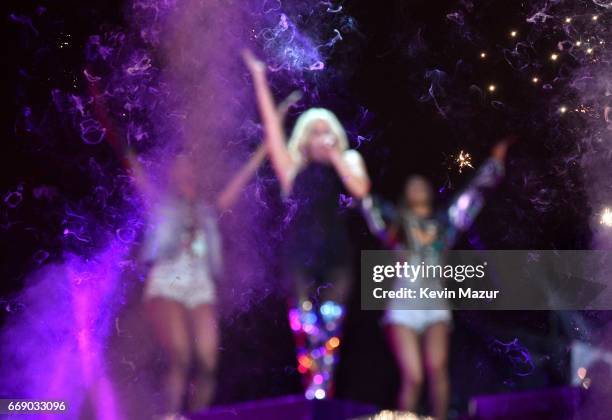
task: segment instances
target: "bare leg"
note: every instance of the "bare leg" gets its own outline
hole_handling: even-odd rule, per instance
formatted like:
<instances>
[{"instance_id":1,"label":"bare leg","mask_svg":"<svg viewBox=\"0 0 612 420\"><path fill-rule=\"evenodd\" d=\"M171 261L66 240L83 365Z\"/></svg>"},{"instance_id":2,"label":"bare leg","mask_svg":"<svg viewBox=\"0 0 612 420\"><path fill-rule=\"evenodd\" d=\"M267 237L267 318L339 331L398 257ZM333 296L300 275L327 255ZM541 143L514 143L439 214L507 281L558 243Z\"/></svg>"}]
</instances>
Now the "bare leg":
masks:
<instances>
[{"instance_id":1,"label":"bare leg","mask_svg":"<svg viewBox=\"0 0 612 420\"><path fill-rule=\"evenodd\" d=\"M398 397L398 407L400 410L413 411L416 409L421 391L423 380L423 374L419 341L419 336L417 332L405 326L394 324L387 326L387 335L391 349L396 359L400 372L401 382L400 391Z\"/></svg>"},{"instance_id":2,"label":"bare leg","mask_svg":"<svg viewBox=\"0 0 612 420\"><path fill-rule=\"evenodd\" d=\"M190 311L193 331L195 355L197 364L197 368L195 380L195 393L190 402L190 410L195 411L209 406L214 396L216 381L216 370L218 357L219 337L216 314L214 306L210 304L201 304Z\"/></svg>"},{"instance_id":3,"label":"bare leg","mask_svg":"<svg viewBox=\"0 0 612 420\"><path fill-rule=\"evenodd\" d=\"M446 323L440 322L429 327L424 333L423 350L428 381L431 406L435 418L441 420L446 420L449 401L449 381L447 364L449 343L449 328Z\"/></svg>"},{"instance_id":4,"label":"bare leg","mask_svg":"<svg viewBox=\"0 0 612 420\"><path fill-rule=\"evenodd\" d=\"M166 355L169 364L165 379L166 405L166 410L171 413L181 412L183 399L185 392L191 355L190 350L190 344L189 327L186 309L183 305L175 301L159 297L154 297L146 301L144 305L147 316L152 325L156 337Z\"/></svg>"}]
</instances>

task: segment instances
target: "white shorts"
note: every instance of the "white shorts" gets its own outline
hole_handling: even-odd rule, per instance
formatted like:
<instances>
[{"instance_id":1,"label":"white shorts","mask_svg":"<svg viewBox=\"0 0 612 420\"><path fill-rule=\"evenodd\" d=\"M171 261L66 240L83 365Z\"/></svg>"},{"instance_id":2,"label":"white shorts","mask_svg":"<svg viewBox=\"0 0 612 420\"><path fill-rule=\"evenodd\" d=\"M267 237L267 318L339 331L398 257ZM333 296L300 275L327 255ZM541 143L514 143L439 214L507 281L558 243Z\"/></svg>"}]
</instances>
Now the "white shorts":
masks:
<instances>
[{"instance_id":1,"label":"white shorts","mask_svg":"<svg viewBox=\"0 0 612 420\"><path fill-rule=\"evenodd\" d=\"M409 328L420 334L424 332L429 326L439 322L443 322L448 324L452 324L452 318L451 311L447 309L428 310L416 309L404 310L394 309L386 311L383 320L383 324L388 325L401 325Z\"/></svg>"},{"instance_id":2,"label":"white shorts","mask_svg":"<svg viewBox=\"0 0 612 420\"><path fill-rule=\"evenodd\" d=\"M162 297L177 301L191 309L201 304L208 304L216 302L216 288L205 258L195 256L187 252L183 252L175 258L158 262L152 268L144 292L144 299L155 297Z\"/></svg>"}]
</instances>

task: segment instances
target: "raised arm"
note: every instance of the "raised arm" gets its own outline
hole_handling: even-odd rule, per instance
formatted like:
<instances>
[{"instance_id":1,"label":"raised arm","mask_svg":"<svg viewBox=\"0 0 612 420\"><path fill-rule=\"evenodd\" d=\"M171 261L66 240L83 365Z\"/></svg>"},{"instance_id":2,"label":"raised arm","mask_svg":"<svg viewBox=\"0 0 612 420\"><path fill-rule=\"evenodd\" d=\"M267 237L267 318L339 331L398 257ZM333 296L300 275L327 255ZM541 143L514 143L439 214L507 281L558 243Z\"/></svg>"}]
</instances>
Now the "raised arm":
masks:
<instances>
[{"instance_id":1,"label":"raised arm","mask_svg":"<svg viewBox=\"0 0 612 420\"><path fill-rule=\"evenodd\" d=\"M88 88L90 93L94 99L93 105L94 113L106 131L105 139L110 145L117 156L120 160L123 167L131 172L134 178L134 183L141 194L150 199L155 192L153 185L146 175L135 153L127 144L125 137L118 134L119 130L115 126L113 120L107 111L107 107L99 88L96 82L88 84Z\"/></svg>"},{"instance_id":2,"label":"raised arm","mask_svg":"<svg viewBox=\"0 0 612 420\"><path fill-rule=\"evenodd\" d=\"M263 125L265 142L268 153L284 194L288 194L291 190L292 185L297 169L297 163L292 156L287 148L285 135L283 131L282 120L279 116L266 78L265 69L265 64L256 58L249 49L243 52L243 58L252 76L259 110Z\"/></svg>"},{"instance_id":3,"label":"raised arm","mask_svg":"<svg viewBox=\"0 0 612 420\"><path fill-rule=\"evenodd\" d=\"M217 208L222 211L226 210L234 204L240 193L245 186L247 184L264 161L267 154L265 143L260 145L248 161L231 180L217 198ZM278 107L277 112L281 121L282 122L289 109L302 98L302 94L300 91L293 91Z\"/></svg>"},{"instance_id":4,"label":"raised arm","mask_svg":"<svg viewBox=\"0 0 612 420\"><path fill-rule=\"evenodd\" d=\"M266 156L266 151L265 144L259 146L246 164L242 166L238 173L231 180L220 194L218 197L216 205L220 211L224 211L233 205L244 187L264 161Z\"/></svg>"},{"instance_id":5,"label":"raised arm","mask_svg":"<svg viewBox=\"0 0 612 420\"><path fill-rule=\"evenodd\" d=\"M131 170L134 180L135 185L142 195L148 199L152 199L156 192L156 190L146 174L141 164L138 160L136 155L131 149L126 152L125 158L126 166Z\"/></svg>"},{"instance_id":6,"label":"raised arm","mask_svg":"<svg viewBox=\"0 0 612 420\"><path fill-rule=\"evenodd\" d=\"M493 188L499 184L505 173L505 169L504 165L508 148L517 140L513 137L508 137L499 141L493 148L491 152L491 156L479 169L475 176L464 191L457 196L448 210L448 216L451 225L447 235L448 237L446 241L449 247L455 242L457 232L467 230L472 224L484 205L484 194L487 189Z\"/></svg>"}]
</instances>

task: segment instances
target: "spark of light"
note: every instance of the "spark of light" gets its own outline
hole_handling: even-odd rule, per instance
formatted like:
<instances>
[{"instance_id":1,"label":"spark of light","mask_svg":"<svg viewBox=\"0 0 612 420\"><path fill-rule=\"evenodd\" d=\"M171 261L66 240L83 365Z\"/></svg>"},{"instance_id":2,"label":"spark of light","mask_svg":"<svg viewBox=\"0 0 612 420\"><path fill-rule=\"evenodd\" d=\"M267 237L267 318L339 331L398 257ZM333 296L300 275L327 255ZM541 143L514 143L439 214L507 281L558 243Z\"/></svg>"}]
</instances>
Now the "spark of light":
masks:
<instances>
[{"instance_id":1,"label":"spark of light","mask_svg":"<svg viewBox=\"0 0 612 420\"><path fill-rule=\"evenodd\" d=\"M595 111L594 107L581 104L574 110L577 112L591 116L597 116L597 112Z\"/></svg>"},{"instance_id":2,"label":"spark of light","mask_svg":"<svg viewBox=\"0 0 612 420\"><path fill-rule=\"evenodd\" d=\"M460 174L465 167L473 168L472 163L472 158L470 154L461 150L455 160L458 166L458 170Z\"/></svg>"}]
</instances>

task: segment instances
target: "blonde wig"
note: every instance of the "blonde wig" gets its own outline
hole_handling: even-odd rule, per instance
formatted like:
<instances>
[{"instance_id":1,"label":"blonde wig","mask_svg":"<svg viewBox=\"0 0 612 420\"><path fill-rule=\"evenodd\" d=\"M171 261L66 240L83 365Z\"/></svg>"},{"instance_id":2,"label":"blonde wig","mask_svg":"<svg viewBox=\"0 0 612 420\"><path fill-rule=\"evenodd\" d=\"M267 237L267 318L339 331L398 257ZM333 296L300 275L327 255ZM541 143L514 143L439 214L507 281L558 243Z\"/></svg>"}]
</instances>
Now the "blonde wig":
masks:
<instances>
[{"instance_id":1,"label":"blonde wig","mask_svg":"<svg viewBox=\"0 0 612 420\"><path fill-rule=\"evenodd\" d=\"M295 124L291 135L288 142L288 147L289 151L301 166L307 163L308 159L306 148L309 137L312 124L318 121L323 121L327 123L331 131L336 138L336 146L341 153L349 148L349 142L345 130L336 116L329 110L322 108L310 108L300 115Z\"/></svg>"}]
</instances>

